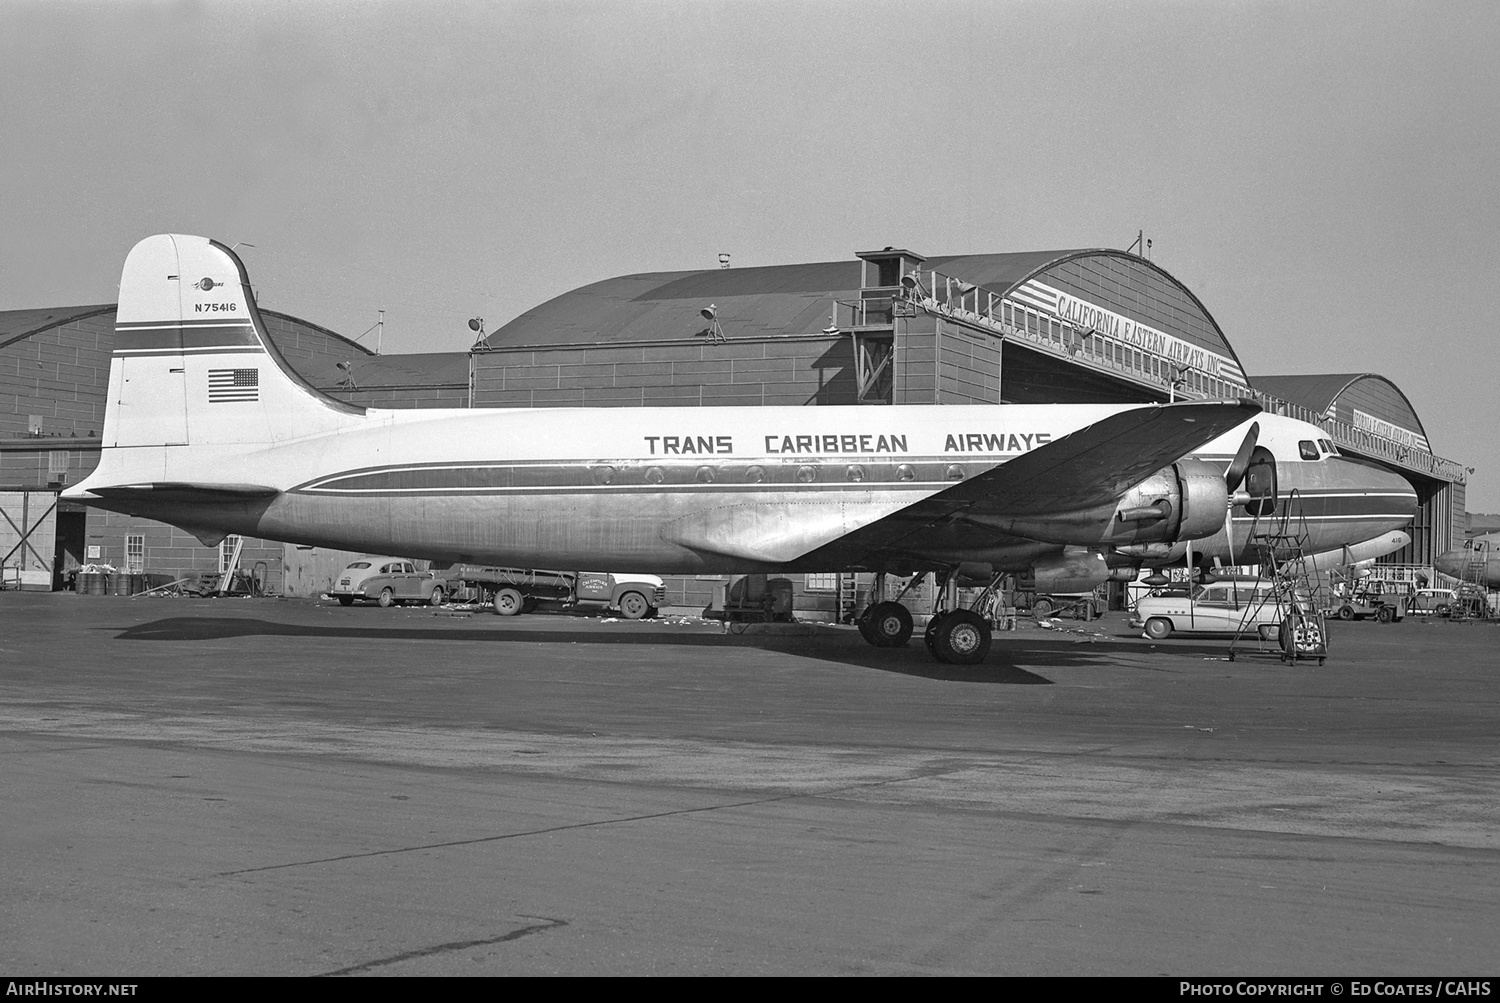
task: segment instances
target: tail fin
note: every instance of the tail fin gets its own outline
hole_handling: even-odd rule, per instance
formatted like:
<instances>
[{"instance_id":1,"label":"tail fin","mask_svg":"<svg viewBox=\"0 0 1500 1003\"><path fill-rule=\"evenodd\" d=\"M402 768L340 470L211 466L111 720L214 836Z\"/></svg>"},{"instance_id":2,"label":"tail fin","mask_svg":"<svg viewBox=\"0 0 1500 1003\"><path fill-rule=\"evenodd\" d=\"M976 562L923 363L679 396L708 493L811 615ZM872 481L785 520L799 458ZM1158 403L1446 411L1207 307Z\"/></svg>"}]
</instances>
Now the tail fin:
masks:
<instances>
[{"instance_id":1,"label":"tail fin","mask_svg":"<svg viewBox=\"0 0 1500 1003\"><path fill-rule=\"evenodd\" d=\"M221 243L203 237L165 234L144 239L131 250L123 268L103 442L106 447L150 447L247 443L318 431L365 410L321 394L291 368L269 337L250 290L248 276L240 259Z\"/></svg>"}]
</instances>

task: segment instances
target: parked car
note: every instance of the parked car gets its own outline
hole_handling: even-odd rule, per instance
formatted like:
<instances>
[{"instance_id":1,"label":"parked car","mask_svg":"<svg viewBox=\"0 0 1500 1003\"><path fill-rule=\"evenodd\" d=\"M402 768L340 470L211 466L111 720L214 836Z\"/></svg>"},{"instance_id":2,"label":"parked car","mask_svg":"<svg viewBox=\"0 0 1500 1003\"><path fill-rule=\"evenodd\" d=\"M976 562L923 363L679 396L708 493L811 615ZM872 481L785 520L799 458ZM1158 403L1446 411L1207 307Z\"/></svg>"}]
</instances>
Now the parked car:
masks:
<instances>
[{"instance_id":1,"label":"parked car","mask_svg":"<svg viewBox=\"0 0 1500 1003\"><path fill-rule=\"evenodd\" d=\"M413 602L440 606L446 599L447 582L427 572L418 571L411 560L371 555L362 555L341 571L329 593L346 607L358 600L374 600L384 607Z\"/></svg>"},{"instance_id":2,"label":"parked car","mask_svg":"<svg viewBox=\"0 0 1500 1003\"><path fill-rule=\"evenodd\" d=\"M1276 640L1281 622L1292 611L1285 599L1278 603L1273 582L1257 580L1215 582L1196 586L1188 594L1151 594L1138 600L1129 622L1132 627L1143 629L1146 636L1159 641L1175 633L1224 634L1254 631L1265 640ZM1311 610L1311 597L1301 596L1297 604L1304 610Z\"/></svg>"},{"instance_id":3,"label":"parked car","mask_svg":"<svg viewBox=\"0 0 1500 1003\"><path fill-rule=\"evenodd\" d=\"M1419 588L1411 595L1408 605L1408 612L1446 617L1450 615L1456 596L1455 590L1436 588Z\"/></svg>"}]
</instances>

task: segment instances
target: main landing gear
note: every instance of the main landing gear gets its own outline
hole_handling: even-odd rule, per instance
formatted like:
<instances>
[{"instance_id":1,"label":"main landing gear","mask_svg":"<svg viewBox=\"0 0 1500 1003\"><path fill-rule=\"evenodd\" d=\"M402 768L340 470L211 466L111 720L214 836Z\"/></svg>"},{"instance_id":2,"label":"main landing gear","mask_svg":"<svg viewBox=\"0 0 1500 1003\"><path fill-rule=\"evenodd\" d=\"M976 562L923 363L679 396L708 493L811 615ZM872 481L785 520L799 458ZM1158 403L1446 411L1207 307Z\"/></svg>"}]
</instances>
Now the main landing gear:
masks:
<instances>
[{"instance_id":1,"label":"main landing gear","mask_svg":"<svg viewBox=\"0 0 1500 1003\"><path fill-rule=\"evenodd\" d=\"M1003 576L996 573L989 585L968 609L957 608L957 579L954 569L936 574L936 583L939 597L923 635L924 642L935 660L946 664L971 665L981 663L991 647L992 633L989 620L975 611L987 608ZM895 600L878 602L865 609L856 622L862 636L872 645L878 647L899 647L905 645L913 633L913 620L909 609L900 600L926 577L918 574L907 584Z\"/></svg>"}]
</instances>

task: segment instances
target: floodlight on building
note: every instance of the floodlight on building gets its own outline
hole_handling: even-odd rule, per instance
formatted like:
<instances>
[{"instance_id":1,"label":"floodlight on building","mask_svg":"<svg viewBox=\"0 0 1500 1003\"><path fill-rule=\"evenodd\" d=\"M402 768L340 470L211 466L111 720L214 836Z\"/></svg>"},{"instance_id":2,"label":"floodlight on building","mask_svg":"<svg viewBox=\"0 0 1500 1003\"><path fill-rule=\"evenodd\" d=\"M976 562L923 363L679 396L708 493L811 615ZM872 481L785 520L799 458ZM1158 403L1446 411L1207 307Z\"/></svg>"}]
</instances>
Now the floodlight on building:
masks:
<instances>
[{"instance_id":1,"label":"floodlight on building","mask_svg":"<svg viewBox=\"0 0 1500 1003\"><path fill-rule=\"evenodd\" d=\"M481 332L483 329L483 318L473 318L468 321L468 325L471 330L477 332Z\"/></svg>"},{"instance_id":2,"label":"floodlight on building","mask_svg":"<svg viewBox=\"0 0 1500 1003\"><path fill-rule=\"evenodd\" d=\"M710 323L708 327L696 333L696 336L706 337L710 343L727 343L728 339L717 319L717 308L715 303L699 310L701 316Z\"/></svg>"},{"instance_id":3,"label":"floodlight on building","mask_svg":"<svg viewBox=\"0 0 1500 1003\"><path fill-rule=\"evenodd\" d=\"M730 266L730 259L731 255L728 253L718 253L718 259L719 265L721 269L728 269Z\"/></svg>"}]
</instances>

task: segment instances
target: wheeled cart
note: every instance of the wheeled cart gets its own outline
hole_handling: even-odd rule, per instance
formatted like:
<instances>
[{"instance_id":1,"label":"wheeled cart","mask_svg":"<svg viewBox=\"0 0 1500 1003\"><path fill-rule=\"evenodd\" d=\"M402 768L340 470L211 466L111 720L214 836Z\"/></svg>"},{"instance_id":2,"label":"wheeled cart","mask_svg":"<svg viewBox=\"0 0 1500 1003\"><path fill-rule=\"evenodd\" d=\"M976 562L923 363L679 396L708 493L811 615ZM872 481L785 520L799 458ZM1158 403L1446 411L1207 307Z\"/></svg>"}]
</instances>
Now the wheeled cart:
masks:
<instances>
[{"instance_id":1,"label":"wheeled cart","mask_svg":"<svg viewBox=\"0 0 1500 1003\"><path fill-rule=\"evenodd\" d=\"M1328 653L1326 623L1323 614L1294 612L1285 617L1280 626L1281 661L1294 663L1303 659L1316 658L1319 665L1323 665Z\"/></svg>"}]
</instances>

